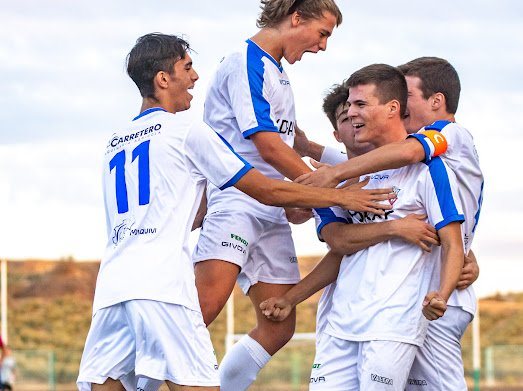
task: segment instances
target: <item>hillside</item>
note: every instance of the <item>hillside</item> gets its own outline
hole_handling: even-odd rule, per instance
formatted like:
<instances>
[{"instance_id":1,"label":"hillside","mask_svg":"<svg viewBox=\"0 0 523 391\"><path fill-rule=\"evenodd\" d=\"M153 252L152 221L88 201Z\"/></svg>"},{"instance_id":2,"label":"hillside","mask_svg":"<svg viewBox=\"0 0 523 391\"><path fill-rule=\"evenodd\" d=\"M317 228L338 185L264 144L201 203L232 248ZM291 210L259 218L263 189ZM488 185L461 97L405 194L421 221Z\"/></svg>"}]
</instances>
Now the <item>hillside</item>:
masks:
<instances>
[{"instance_id":1,"label":"hillside","mask_svg":"<svg viewBox=\"0 0 523 391\"><path fill-rule=\"evenodd\" d=\"M89 262L76 262L72 260L52 261L29 260L8 262L8 319L9 341L14 350L55 350L65 358L65 352L74 352L67 364L63 364L62 375L68 378L74 376L75 366L83 346L90 322L92 301L99 263L95 261ZM480 305L482 348L494 345L523 345L523 292L506 295L498 295L481 300ZM254 324L255 319L249 300L236 288L235 293L235 333L246 333ZM299 307L297 326L297 332L313 332L314 328L316 304L320 294L318 293ZM209 328L219 360L223 356L224 350L225 320L225 310ZM307 274L318 261L318 257L300 257L300 264L302 275ZM470 329L463 340L463 349L465 354L469 356L471 349Z\"/></svg>"}]
</instances>

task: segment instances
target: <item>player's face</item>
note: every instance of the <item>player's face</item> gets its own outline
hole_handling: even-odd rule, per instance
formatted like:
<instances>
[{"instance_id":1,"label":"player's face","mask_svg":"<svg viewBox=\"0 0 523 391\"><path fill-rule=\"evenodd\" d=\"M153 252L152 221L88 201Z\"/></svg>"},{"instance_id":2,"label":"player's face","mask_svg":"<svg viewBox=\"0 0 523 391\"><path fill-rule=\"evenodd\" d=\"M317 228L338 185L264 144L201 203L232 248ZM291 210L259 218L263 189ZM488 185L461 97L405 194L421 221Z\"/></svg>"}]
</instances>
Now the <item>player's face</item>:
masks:
<instances>
[{"instance_id":1,"label":"player's face","mask_svg":"<svg viewBox=\"0 0 523 391\"><path fill-rule=\"evenodd\" d=\"M360 85L349 88L349 97L347 101L349 108L347 114L351 121L353 128L354 126L355 141L362 143L368 142L376 146L381 145L380 141L382 137L383 129L386 129L386 124L388 116L388 105L380 103L378 98L375 94L376 85L370 84L365 85Z\"/></svg>"},{"instance_id":2,"label":"player's face","mask_svg":"<svg viewBox=\"0 0 523 391\"><path fill-rule=\"evenodd\" d=\"M171 95L173 100L174 112L183 111L190 108L190 103L193 97L188 91L193 88L198 77L198 75L192 66L192 60L188 53L185 57L177 61L174 65L174 72L171 76Z\"/></svg>"},{"instance_id":3,"label":"player's face","mask_svg":"<svg viewBox=\"0 0 523 391\"><path fill-rule=\"evenodd\" d=\"M304 19L298 15L293 15L293 19L294 27L291 34L288 37L287 43L283 49L283 55L290 64L300 61L304 53L308 52L315 53L326 50L327 46L327 39L331 36L336 24L336 18L331 12L324 12L321 18L315 19Z\"/></svg>"},{"instance_id":4,"label":"player's face","mask_svg":"<svg viewBox=\"0 0 523 391\"><path fill-rule=\"evenodd\" d=\"M408 98L406 112L406 117L404 120L405 126L408 133L412 133L416 132L421 128L433 122L432 116L433 114L430 103L430 99L424 99L421 87L421 81L419 77L413 76L406 76L408 91Z\"/></svg>"},{"instance_id":5,"label":"player's face","mask_svg":"<svg viewBox=\"0 0 523 391\"><path fill-rule=\"evenodd\" d=\"M335 139L345 145L349 157L362 155L374 148L370 143L361 143L356 141L354 128L348 115L348 110L347 103L339 105L335 112L337 127L337 131L334 131Z\"/></svg>"}]
</instances>

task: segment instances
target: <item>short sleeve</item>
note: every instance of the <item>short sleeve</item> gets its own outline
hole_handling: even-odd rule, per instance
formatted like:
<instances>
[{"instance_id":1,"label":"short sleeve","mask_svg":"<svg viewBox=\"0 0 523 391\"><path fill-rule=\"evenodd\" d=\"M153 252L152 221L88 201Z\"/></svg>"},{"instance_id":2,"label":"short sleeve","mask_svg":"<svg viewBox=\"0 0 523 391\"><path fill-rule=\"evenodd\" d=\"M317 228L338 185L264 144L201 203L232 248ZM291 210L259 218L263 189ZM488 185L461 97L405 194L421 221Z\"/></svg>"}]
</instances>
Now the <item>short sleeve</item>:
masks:
<instances>
[{"instance_id":1,"label":"short sleeve","mask_svg":"<svg viewBox=\"0 0 523 391\"><path fill-rule=\"evenodd\" d=\"M184 143L187 163L192 176L197 180L206 179L222 190L233 185L253 167L244 159L237 154L228 143L208 126L202 122L191 126Z\"/></svg>"}]
</instances>

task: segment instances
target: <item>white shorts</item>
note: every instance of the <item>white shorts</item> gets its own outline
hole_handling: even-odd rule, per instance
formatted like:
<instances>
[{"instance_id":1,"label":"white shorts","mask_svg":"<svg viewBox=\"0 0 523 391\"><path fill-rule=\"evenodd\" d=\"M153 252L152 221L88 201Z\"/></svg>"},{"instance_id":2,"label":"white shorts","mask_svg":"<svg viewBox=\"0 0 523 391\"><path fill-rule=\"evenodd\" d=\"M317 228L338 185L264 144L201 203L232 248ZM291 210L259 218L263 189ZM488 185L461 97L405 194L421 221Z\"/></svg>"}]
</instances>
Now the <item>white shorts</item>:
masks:
<instances>
[{"instance_id":1,"label":"white shorts","mask_svg":"<svg viewBox=\"0 0 523 391\"><path fill-rule=\"evenodd\" d=\"M211 213L205 217L197 244L193 254L193 262L195 263L211 259L218 259L234 263L240 267L241 271L238 277L238 282L243 291L247 293L251 286L259 282L275 284L294 284L300 281L300 277L296 254L289 224L280 224L260 219L247 213L225 211Z\"/></svg>"},{"instance_id":2,"label":"white shorts","mask_svg":"<svg viewBox=\"0 0 523 391\"><path fill-rule=\"evenodd\" d=\"M410 369L418 347L411 344L392 341L348 341L323 333L317 345L317 351L310 377L310 390L347 391L374 391L381 390L404 391Z\"/></svg>"},{"instance_id":3,"label":"white shorts","mask_svg":"<svg viewBox=\"0 0 523 391\"><path fill-rule=\"evenodd\" d=\"M167 380L180 385L197 386L219 386L218 366L210 338L201 313L179 305L149 300L131 300L101 309L94 314L82 357L77 383L80 391L91 391L91 383L102 384L109 378L121 380L126 390L136 391L137 377L145 377L162 381Z\"/></svg>"},{"instance_id":4,"label":"white shorts","mask_svg":"<svg viewBox=\"0 0 523 391\"><path fill-rule=\"evenodd\" d=\"M473 319L472 315L459 307L449 306L442 318L430 322L424 343L416 355L407 384L406 390L425 390L444 391L448 390L459 391L467 391L467 386L465 381L461 347L461 339L467 327Z\"/></svg>"}]
</instances>

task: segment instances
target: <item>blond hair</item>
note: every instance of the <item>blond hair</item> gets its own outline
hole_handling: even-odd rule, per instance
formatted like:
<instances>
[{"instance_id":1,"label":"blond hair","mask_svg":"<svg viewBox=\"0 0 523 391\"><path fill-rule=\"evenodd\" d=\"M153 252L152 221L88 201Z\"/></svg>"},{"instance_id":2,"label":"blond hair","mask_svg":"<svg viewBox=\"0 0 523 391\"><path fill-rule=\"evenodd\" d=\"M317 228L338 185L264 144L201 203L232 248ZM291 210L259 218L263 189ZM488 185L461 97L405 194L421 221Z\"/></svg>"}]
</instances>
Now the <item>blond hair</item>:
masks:
<instances>
[{"instance_id":1,"label":"blond hair","mask_svg":"<svg viewBox=\"0 0 523 391\"><path fill-rule=\"evenodd\" d=\"M334 0L261 0L261 12L256 23L258 28L273 27L277 25L291 13L298 12L304 19L318 19L322 17L324 12L329 12L336 17L336 27L342 23L342 14Z\"/></svg>"}]
</instances>

